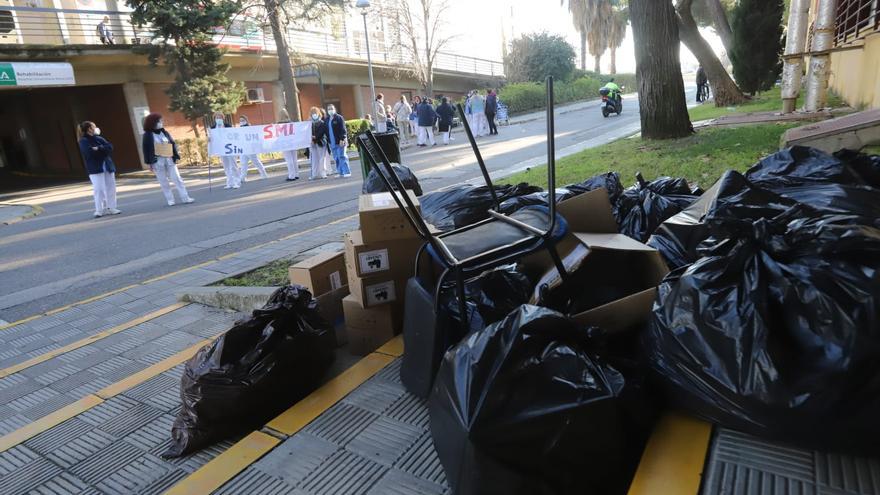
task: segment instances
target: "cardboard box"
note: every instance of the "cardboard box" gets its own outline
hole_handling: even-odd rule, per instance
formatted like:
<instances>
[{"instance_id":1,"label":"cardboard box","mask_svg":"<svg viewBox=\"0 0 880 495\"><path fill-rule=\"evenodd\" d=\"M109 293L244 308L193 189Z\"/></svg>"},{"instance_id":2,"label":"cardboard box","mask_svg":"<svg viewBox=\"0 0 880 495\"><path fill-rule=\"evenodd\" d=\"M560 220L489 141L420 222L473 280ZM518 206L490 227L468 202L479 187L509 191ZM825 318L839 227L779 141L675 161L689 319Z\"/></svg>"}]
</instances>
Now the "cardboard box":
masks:
<instances>
[{"instance_id":1,"label":"cardboard box","mask_svg":"<svg viewBox=\"0 0 880 495\"><path fill-rule=\"evenodd\" d=\"M344 234L346 269L358 277L364 277L384 273L390 273L399 278L412 276L414 272L415 257L423 242L422 238L413 238L379 241L368 243L364 242L362 232L358 230Z\"/></svg>"},{"instance_id":2,"label":"cardboard box","mask_svg":"<svg viewBox=\"0 0 880 495\"><path fill-rule=\"evenodd\" d=\"M373 307L396 302L402 302L405 293L406 281L412 276L396 276L392 273L386 273L365 277L360 277L353 275L354 271L349 271L348 282L351 295L362 307L366 308Z\"/></svg>"},{"instance_id":3,"label":"cardboard box","mask_svg":"<svg viewBox=\"0 0 880 495\"><path fill-rule=\"evenodd\" d=\"M289 277L292 284L298 284L307 288L315 297L339 289L345 285L347 277L344 256L344 252L325 252L297 263L289 268Z\"/></svg>"},{"instance_id":4,"label":"cardboard box","mask_svg":"<svg viewBox=\"0 0 880 495\"><path fill-rule=\"evenodd\" d=\"M321 295L316 298L318 305L318 311L325 319L333 325L335 331L336 343L337 347L343 345L347 342L346 338L344 314L342 300L349 295L348 285Z\"/></svg>"},{"instance_id":5,"label":"cardboard box","mask_svg":"<svg viewBox=\"0 0 880 495\"><path fill-rule=\"evenodd\" d=\"M349 296L342 300L348 344L351 353L357 355L365 355L375 350L399 333L402 325L402 305L384 305L374 308L364 308L353 297Z\"/></svg>"},{"instance_id":6,"label":"cardboard box","mask_svg":"<svg viewBox=\"0 0 880 495\"><path fill-rule=\"evenodd\" d=\"M418 235L404 214L399 208L390 193L384 193L364 194L360 196L359 205L359 217L363 240L367 243L396 239L416 238ZM416 209L420 211L418 199L412 191L408 190L407 193L412 200Z\"/></svg>"},{"instance_id":7,"label":"cardboard box","mask_svg":"<svg viewBox=\"0 0 880 495\"><path fill-rule=\"evenodd\" d=\"M595 306L579 309L572 317L578 322L603 328L610 331L623 331L644 323L650 316L657 286L668 271L660 253L652 248L618 232L606 189L597 189L561 202L557 210L568 222L570 233L556 246L569 273L577 272L577 280L588 282L575 290L581 299L591 299L597 302ZM541 275L538 287L545 284L551 288L560 286L561 280L548 254L543 252L531 256L522 261L528 272ZM537 301L537 293L532 302Z\"/></svg>"}]
</instances>

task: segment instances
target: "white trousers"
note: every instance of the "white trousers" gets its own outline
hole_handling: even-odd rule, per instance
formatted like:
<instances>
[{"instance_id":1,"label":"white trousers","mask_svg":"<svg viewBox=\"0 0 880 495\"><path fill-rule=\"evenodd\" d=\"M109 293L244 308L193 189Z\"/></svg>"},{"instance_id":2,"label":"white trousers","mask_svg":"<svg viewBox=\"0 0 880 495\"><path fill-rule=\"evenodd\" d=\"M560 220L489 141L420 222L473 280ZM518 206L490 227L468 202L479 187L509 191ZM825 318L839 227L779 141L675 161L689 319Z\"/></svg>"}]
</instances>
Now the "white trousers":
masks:
<instances>
[{"instance_id":1,"label":"white trousers","mask_svg":"<svg viewBox=\"0 0 880 495\"><path fill-rule=\"evenodd\" d=\"M327 148L323 146L319 146L316 144L311 144L309 148L310 164L311 169L310 174L310 179L322 178L326 178L329 161L327 155Z\"/></svg>"},{"instance_id":2,"label":"white trousers","mask_svg":"<svg viewBox=\"0 0 880 495\"><path fill-rule=\"evenodd\" d=\"M239 156L241 172L239 178L239 182L242 183L246 182L246 178L249 166L252 161L259 173L261 178L267 179L268 175L263 164L258 155L254 154L255 155L243 155Z\"/></svg>"},{"instance_id":3,"label":"white trousers","mask_svg":"<svg viewBox=\"0 0 880 495\"><path fill-rule=\"evenodd\" d=\"M416 120L410 120L409 123L410 129L410 133L411 137L417 137L419 132L417 122Z\"/></svg>"},{"instance_id":4,"label":"white trousers","mask_svg":"<svg viewBox=\"0 0 880 495\"><path fill-rule=\"evenodd\" d=\"M486 117L484 112L473 113L472 119L473 121L473 127L472 131L475 137L479 137L484 136L488 134L488 120Z\"/></svg>"},{"instance_id":5,"label":"white trousers","mask_svg":"<svg viewBox=\"0 0 880 495\"><path fill-rule=\"evenodd\" d=\"M105 172L97 174L88 174L93 187L93 193L96 213L101 213L106 209L115 209L117 205L115 175L113 172Z\"/></svg>"},{"instance_id":6,"label":"white trousers","mask_svg":"<svg viewBox=\"0 0 880 495\"><path fill-rule=\"evenodd\" d=\"M436 144L434 137L433 131L433 127L429 126L419 126L419 131L418 144L420 145L429 143L432 145Z\"/></svg>"},{"instance_id":7,"label":"white trousers","mask_svg":"<svg viewBox=\"0 0 880 495\"><path fill-rule=\"evenodd\" d=\"M234 156L222 156L221 160L226 178L226 187L235 187L240 185L240 173L238 165Z\"/></svg>"},{"instance_id":8,"label":"white trousers","mask_svg":"<svg viewBox=\"0 0 880 495\"><path fill-rule=\"evenodd\" d=\"M449 130L442 133L443 139L444 144L447 145L449 144L451 137L451 126Z\"/></svg>"},{"instance_id":9,"label":"white trousers","mask_svg":"<svg viewBox=\"0 0 880 495\"><path fill-rule=\"evenodd\" d=\"M173 183L182 202L190 198L176 165L171 158L165 157L159 157L157 161L153 166L156 175L165 198L168 203L173 203L174 197L169 182Z\"/></svg>"},{"instance_id":10,"label":"white trousers","mask_svg":"<svg viewBox=\"0 0 880 495\"><path fill-rule=\"evenodd\" d=\"M299 177L297 162L297 155L296 151L292 151L283 151L282 153L287 166L288 174L288 179L294 179Z\"/></svg>"}]
</instances>

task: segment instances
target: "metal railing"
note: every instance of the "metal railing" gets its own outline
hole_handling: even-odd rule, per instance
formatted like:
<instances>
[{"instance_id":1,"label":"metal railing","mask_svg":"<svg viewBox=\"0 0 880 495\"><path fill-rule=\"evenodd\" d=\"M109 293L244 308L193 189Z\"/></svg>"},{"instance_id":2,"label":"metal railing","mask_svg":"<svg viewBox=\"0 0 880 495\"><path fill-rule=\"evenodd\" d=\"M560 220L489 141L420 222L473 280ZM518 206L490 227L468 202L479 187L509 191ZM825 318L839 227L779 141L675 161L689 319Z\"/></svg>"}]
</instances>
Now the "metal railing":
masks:
<instances>
[{"instance_id":1,"label":"metal railing","mask_svg":"<svg viewBox=\"0 0 880 495\"><path fill-rule=\"evenodd\" d=\"M840 46L862 38L880 30L880 0L840 0L837 7L837 14L834 41L835 46Z\"/></svg>"},{"instance_id":2,"label":"metal railing","mask_svg":"<svg viewBox=\"0 0 880 495\"><path fill-rule=\"evenodd\" d=\"M0 6L0 44L83 45L99 45L103 44L132 45L152 42L153 30L148 26L135 26L130 22L130 12L71 9L64 9ZM288 43L293 51L320 58L367 60L366 47L361 33L338 35L326 32L290 29L287 34ZM217 28L213 41L220 46L231 50L275 52L276 47L272 33L257 19L239 16L228 29ZM442 52L436 55L435 70L450 71L491 76L504 76L502 62ZM407 54L381 39L371 36L370 47L373 61L395 65L412 66L412 59ZM97 28L105 17L110 18L106 24L112 33L112 40L102 40Z\"/></svg>"}]
</instances>

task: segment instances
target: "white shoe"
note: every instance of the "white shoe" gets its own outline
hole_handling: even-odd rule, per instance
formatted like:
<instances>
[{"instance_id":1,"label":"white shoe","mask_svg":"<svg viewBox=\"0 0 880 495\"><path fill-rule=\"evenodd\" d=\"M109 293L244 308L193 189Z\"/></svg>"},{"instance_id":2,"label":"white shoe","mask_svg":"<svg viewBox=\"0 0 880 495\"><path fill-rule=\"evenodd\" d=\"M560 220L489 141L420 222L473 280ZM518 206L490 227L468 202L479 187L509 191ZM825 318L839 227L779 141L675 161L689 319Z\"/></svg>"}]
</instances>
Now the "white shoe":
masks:
<instances>
[{"instance_id":1,"label":"white shoe","mask_svg":"<svg viewBox=\"0 0 880 495\"><path fill-rule=\"evenodd\" d=\"M167 204L169 206L174 206L175 204L175 202L173 201L168 201Z\"/></svg>"},{"instance_id":2,"label":"white shoe","mask_svg":"<svg viewBox=\"0 0 880 495\"><path fill-rule=\"evenodd\" d=\"M233 186L227 185L222 189L231 189L232 187Z\"/></svg>"},{"instance_id":3,"label":"white shoe","mask_svg":"<svg viewBox=\"0 0 880 495\"><path fill-rule=\"evenodd\" d=\"M93 215L95 218L99 218L103 216L105 214L102 212L95 211Z\"/></svg>"},{"instance_id":4,"label":"white shoe","mask_svg":"<svg viewBox=\"0 0 880 495\"><path fill-rule=\"evenodd\" d=\"M114 208L109 208L105 211L111 215L117 215L121 213L121 210Z\"/></svg>"},{"instance_id":5,"label":"white shoe","mask_svg":"<svg viewBox=\"0 0 880 495\"><path fill-rule=\"evenodd\" d=\"M345 174L343 174L342 177L345 178L351 177L351 174L349 173Z\"/></svg>"},{"instance_id":6,"label":"white shoe","mask_svg":"<svg viewBox=\"0 0 880 495\"><path fill-rule=\"evenodd\" d=\"M233 184L232 189L239 189L240 187L240 185L234 185Z\"/></svg>"},{"instance_id":7,"label":"white shoe","mask_svg":"<svg viewBox=\"0 0 880 495\"><path fill-rule=\"evenodd\" d=\"M193 198L189 197L181 201L185 204L190 204L195 202L195 200Z\"/></svg>"}]
</instances>

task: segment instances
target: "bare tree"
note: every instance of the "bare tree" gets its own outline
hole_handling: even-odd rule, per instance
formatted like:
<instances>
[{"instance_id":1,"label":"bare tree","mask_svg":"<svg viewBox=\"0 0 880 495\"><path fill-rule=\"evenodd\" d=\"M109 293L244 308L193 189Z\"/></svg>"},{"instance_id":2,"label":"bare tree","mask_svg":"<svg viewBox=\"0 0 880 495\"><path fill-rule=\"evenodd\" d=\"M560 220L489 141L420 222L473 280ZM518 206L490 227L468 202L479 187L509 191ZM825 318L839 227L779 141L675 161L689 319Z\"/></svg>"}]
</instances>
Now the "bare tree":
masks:
<instances>
[{"instance_id":1,"label":"bare tree","mask_svg":"<svg viewBox=\"0 0 880 495\"><path fill-rule=\"evenodd\" d=\"M414 75L425 90L428 96L433 96L433 73L437 55L454 37L444 34L444 20L449 7L448 0L395 0L392 10L400 31L399 41L395 42L395 49L399 49L410 61L409 71Z\"/></svg>"},{"instance_id":2,"label":"bare tree","mask_svg":"<svg viewBox=\"0 0 880 495\"><path fill-rule=\"evenodd\" d=\"M287 30L291 27L301 27L324 18L333 12L335 8L341 8L344 4L344 0L263 0L259 2L246 5L245 9L257 7L262 7L269 25L272 31L276 47L279 64L279 75L285 94L285 108L292 120L300 120L300 112L298 95L299 91L297 85L291 59L291 48L287 41Z\"/></svg>"},{"instance_id":3,"label":"bare tree","mask_svg":"<svg viewBox=\"0 0 880 495\"><path fill-rule=\"evenodd\" d=\"M640 113L642 137L652 139L663 139L684 137L691 134L693 130L688 114L680 66L678 24L672 3L664 0L630 0L630 13L634 38L639 94Z\"/></svg>"},{"instance_id":4,"label":"bare tree","mask_svg":"<svg viewBox=\"0 0 880 495\"><path fill-rule=\"evenodd\" d=\"M675 9L681 40L695 56L705 71L712 89L716 106L722 107L740 104L747 99L730 76L713 50L699 32L697 24L692 14L692 8L693 0L676 0Z\"/></svg>"},{"instance_id":5,"label":"bare tree","mask_svg":"<svg viewBox=\"0 0 880 495\"><path fill-rule=\"evenodd\" d=\"M722 5L721 0L704 0L712 18L714 28L721 39L727 53L730 54L733 46L733 34L724 5Z\"/></svg>"}]
</instances>

